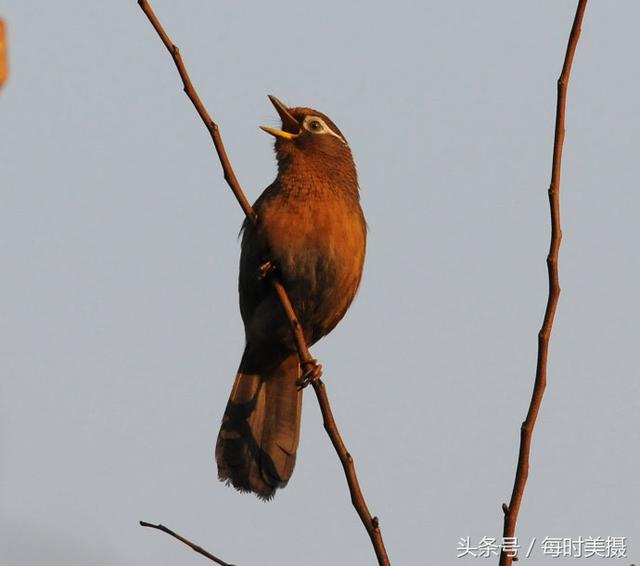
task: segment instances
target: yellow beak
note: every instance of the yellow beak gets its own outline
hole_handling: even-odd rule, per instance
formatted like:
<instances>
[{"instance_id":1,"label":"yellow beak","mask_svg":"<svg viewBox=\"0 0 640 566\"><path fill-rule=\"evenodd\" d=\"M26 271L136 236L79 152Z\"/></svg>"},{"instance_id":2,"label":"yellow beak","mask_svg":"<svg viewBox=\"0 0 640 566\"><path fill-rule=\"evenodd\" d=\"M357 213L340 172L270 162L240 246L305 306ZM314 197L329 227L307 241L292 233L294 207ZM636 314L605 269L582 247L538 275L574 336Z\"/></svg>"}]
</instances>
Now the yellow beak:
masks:
<instances>
[{"instance_id":1,"label":"yellow beak","mask_svg":"<svg viewBox=\"0 0 640 566\"><path fill-rule=\"evenodd\" d=\"M262 130L274 136L274 137L278 137L284 139L289 140L297 138L299 134L293 134L285 131L270 127L264 126L259 126Z\"/></svg>"},{"instance_id":2,"label":"yellow beak","mask_svg":"<svg viewBox=\"0 0 640 566\"><path fill-rule=\"evenodd\" d=\"M276 137L288 140L295 139L299 135L301 127L299 122L293 117L286 106L278 99L272 95L268 96L278 113L282 121L282 127L290 131L282 130L265 126L260 126L264 131Z\"/></svg>"}]
</instances>

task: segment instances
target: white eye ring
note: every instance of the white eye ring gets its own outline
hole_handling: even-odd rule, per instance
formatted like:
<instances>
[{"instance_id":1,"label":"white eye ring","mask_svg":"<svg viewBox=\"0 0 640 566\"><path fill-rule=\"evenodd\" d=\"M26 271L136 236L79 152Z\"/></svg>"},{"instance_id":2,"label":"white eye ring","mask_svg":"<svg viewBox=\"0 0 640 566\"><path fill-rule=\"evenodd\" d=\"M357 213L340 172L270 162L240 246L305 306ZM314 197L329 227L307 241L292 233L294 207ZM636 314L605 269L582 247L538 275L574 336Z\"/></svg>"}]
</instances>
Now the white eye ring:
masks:
<instances>
[{"instance_id":1,"label":"white eye ring","mask_svg":"<svg viewBox=\"0 0 640 566\"><path fill-rule=\"evenodd\" d=\"M303 125L306 130L312 133L322 134L331 132L330 131L325 122L320 118L315 116L306 116L303 122Z\"/></svg>"},{"instance_id":2,"label":"white eye ring","mask_svg":"<svg viewBox=\"0 0 640 566\"><path fill-rule=\"evenodd\" d=\"M311 116L313 115L304 117L303 125L304 129L314 134L329 134L334 136L344 143L346 146L346 141L339 135L335 132L325 123L323 119L317 116Z\"/></svg>"}]
</instances>

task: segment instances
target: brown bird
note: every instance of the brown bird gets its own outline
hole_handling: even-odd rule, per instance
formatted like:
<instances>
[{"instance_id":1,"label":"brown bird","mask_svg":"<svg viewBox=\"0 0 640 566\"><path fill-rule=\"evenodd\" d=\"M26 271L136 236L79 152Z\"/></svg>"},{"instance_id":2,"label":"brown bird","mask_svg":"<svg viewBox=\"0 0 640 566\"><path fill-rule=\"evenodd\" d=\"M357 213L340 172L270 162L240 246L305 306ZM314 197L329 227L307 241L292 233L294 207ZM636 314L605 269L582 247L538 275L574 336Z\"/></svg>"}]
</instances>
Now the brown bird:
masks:
<instances>
[{"instance_id":1,"label":"brown bird","mask_svg":"<svg viewBox=\"0 0 640 566\"><path fill-rule=\"evenodd\" d=\"M299 319L309 347L330 332L343 317L356 294L362 275L366 243L366 224L360 204L356 169L348 143L338 128L326 115L309 108L288 108L275 97L269 96L282 121L282 129L261 127L275 137L278 176L254 204L258 227L246 221L243 226L239 279L240 308L245 328L246 345L225 412L216 446L216 456L219 478L241 491L254 492L259 498L270 499L277 489L285 486L292 474L299 440L302 394L299 384L301 370L289 323L271 284L259 275L265 265L272 265L287 291Z\"/></svg>"}]
</instances>

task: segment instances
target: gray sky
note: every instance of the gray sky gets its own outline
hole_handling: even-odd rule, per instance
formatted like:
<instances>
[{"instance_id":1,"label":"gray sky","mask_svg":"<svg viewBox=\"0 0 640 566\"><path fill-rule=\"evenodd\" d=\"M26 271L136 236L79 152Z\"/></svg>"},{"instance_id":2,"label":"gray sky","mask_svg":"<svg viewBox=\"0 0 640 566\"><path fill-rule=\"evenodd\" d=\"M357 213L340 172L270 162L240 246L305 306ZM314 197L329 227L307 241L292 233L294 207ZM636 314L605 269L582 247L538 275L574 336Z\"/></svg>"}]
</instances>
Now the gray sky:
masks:
<instances>
[{"instance_id":1,"label":"gray sky","mask_svg":"<svg viewBox=\"0 0 640 566\"><path fill-rule=\"evenodd\" d=\"M229 561L242 565L373 564L371 546L350 504L341 468L324 432L314 396L306 394L298 466L289 485L268 505L218 483L212 448L244 343L236 289L240 210L224 182L207 133L181 89L172 61L135 2L35 2L4 0L0 13L8 22L12 77L0 97L0 266L0 544L3 566L122 566L202 564L204 560L167 536L137 527L138 519L165 523ZM257 128L277 121L265 94L272 93L291 105L313 106L329 115L349 139L359 170L363 204L370 228L366 270L360 293L344 322L313 350L322 362L336 418L352 455L372 513L379 515L390 558L397 565L498 563L496 559L455 558L459 537L500 537L503 503L511 494L520 424L530 398L537 338L547 294L545 259L549 240L548 189L557 81L576 1L539 0L535 2L228 2L155 0L154 7L183 54L196 86L222 131L231 159L252 201L276 174L271 139ZM548 387L533 445L532 466L517 533L525 546L535 537L627 536L629 557L613 564L637 563L640 538L638 314L640 278L637 170L640 85L637 69L639 2L593 2L588 7L570 87L562 187L563 240L560 269L562 292L551 346ZM558 564L536 545L531 562Z\"/></svg>"}]
</instances>

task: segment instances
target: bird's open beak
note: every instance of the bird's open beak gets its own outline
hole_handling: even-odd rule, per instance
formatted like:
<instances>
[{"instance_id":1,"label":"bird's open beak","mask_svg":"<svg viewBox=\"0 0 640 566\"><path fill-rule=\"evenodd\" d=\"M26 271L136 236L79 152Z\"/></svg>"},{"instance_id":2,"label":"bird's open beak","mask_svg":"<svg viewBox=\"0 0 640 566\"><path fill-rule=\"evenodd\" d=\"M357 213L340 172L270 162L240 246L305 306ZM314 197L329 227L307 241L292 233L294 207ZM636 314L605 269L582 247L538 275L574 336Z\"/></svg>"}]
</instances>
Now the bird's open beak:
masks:
<instances>
[{"instance_id":1,"label":"bird's open beak","mask_svg":"<svg viewBox=\"0 0 640 566\"><path fill-rule=\"evenodd\" d=\"M301 129L300 124L290 113L287 107L278 99L274 95L269 95L268 97L276 109L282 121L282 130L265 126L260 126L261 129L275 137L289 140L297 138Z\"/></svg>"}]
</instances>

